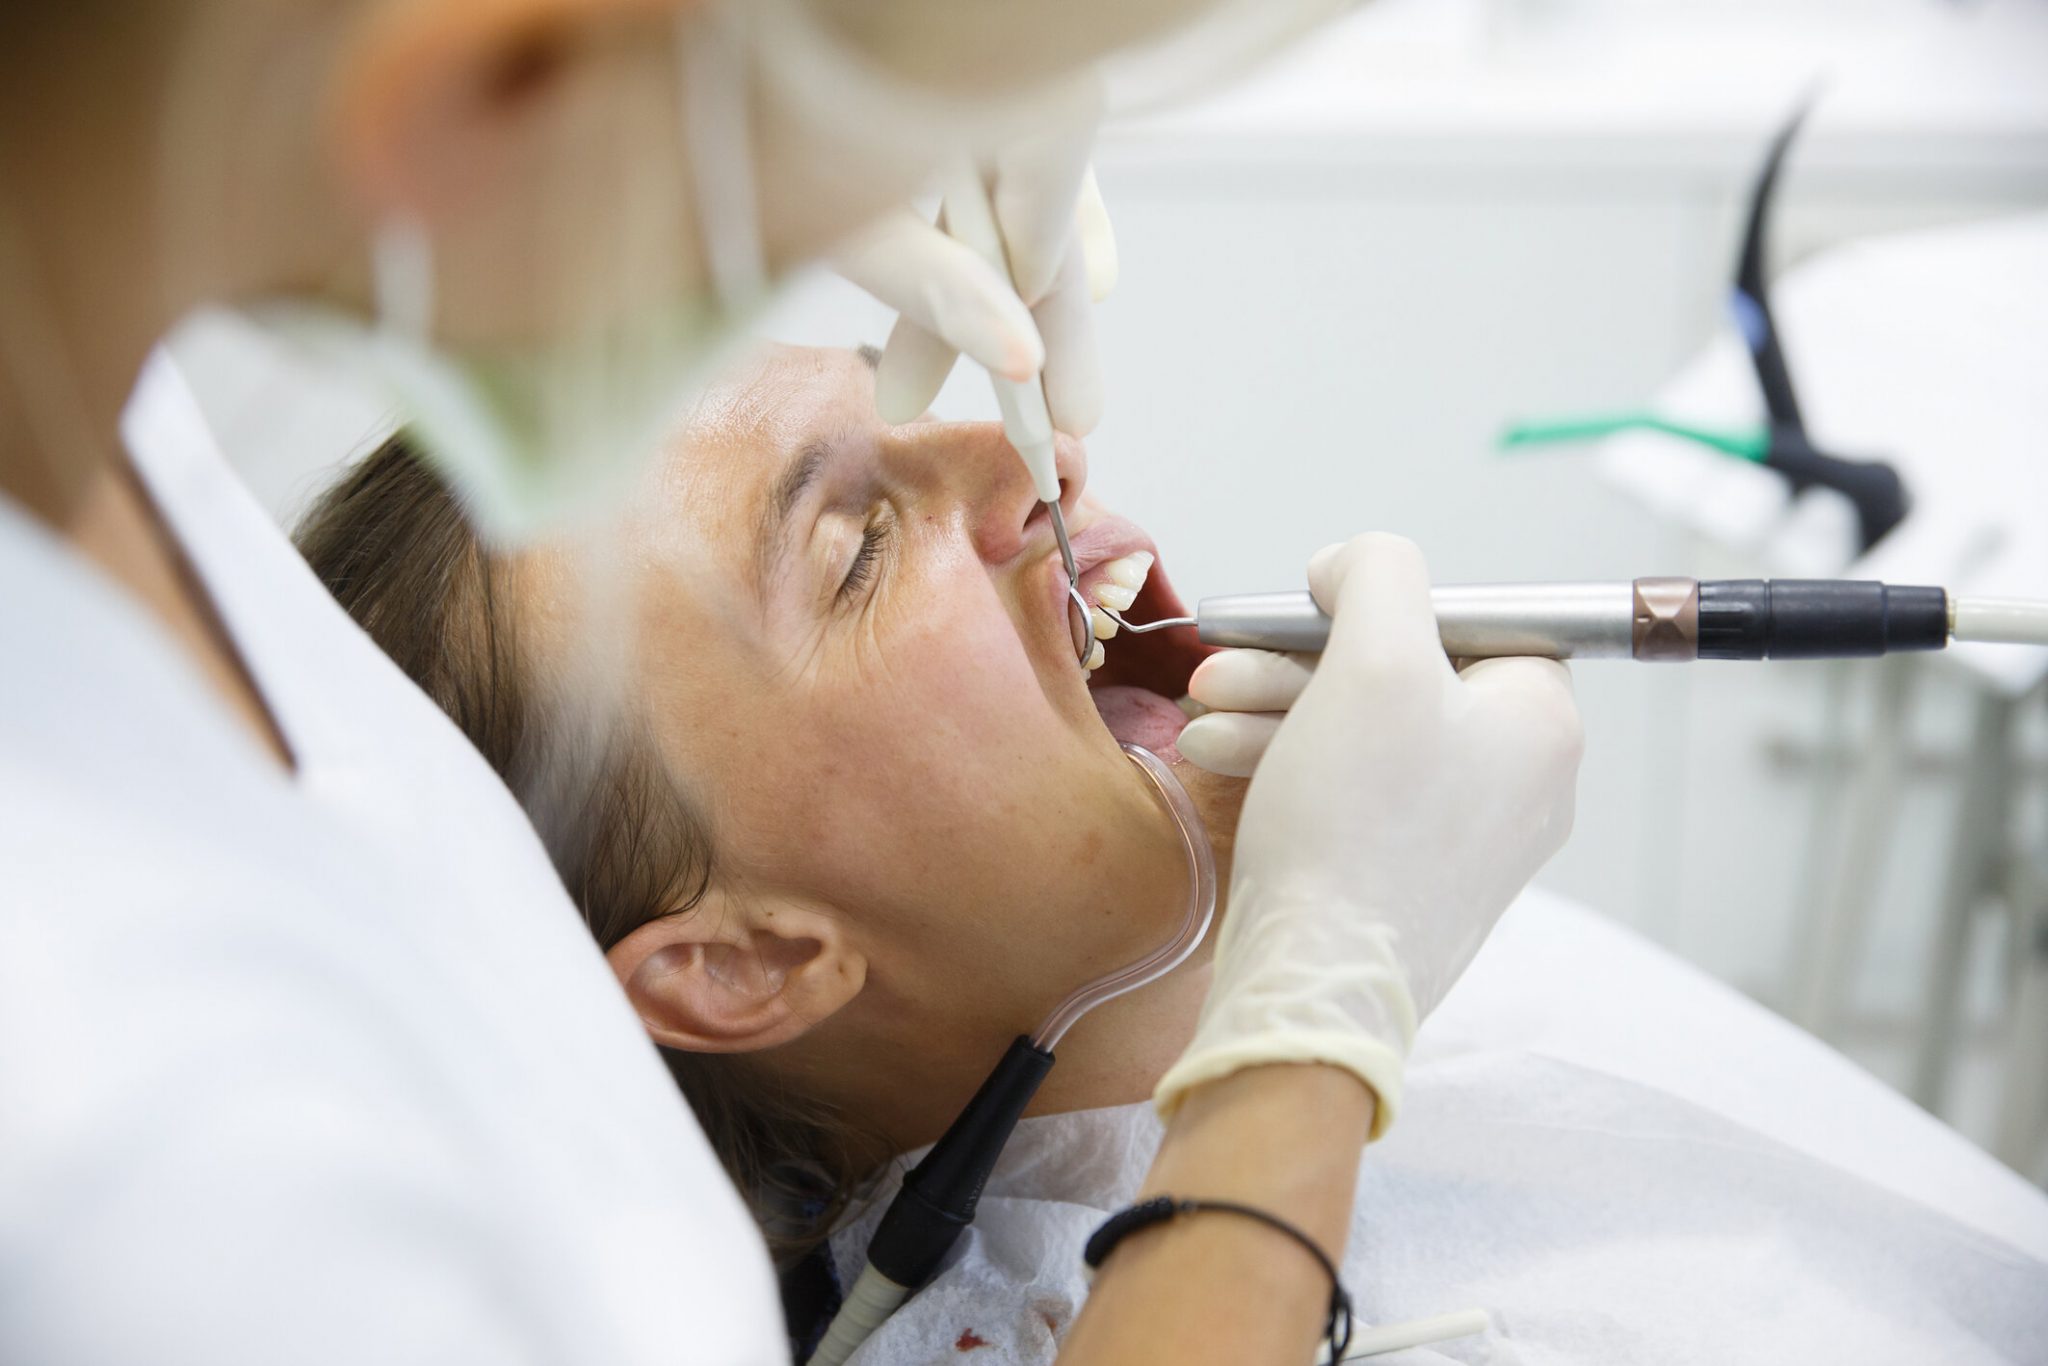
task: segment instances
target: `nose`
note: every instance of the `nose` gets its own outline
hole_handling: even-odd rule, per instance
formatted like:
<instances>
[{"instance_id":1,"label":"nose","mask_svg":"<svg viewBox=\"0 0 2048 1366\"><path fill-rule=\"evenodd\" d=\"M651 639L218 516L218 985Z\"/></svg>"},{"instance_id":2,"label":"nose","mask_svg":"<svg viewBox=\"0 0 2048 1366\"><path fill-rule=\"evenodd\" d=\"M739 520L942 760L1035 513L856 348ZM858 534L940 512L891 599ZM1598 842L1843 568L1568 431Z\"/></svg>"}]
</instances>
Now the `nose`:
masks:
<instances>
[{"instance_id":1,"label":"nose","mask_svg":"<svg viewBox=\"0 0 2048 1366\"><path fill-rule=\"evenodd\" d=\"M898 429L905 461L917 467L920 482L940 496L956 500L978 554L987 564L1006 563L1024 552L1051 549L1051 528L1043 515L1028 471L997 422L930 424ZM1079 439L1057 433L1055 469L1060 480L1062 510L1071 516L1087 482L1087 455Z\"/></svg>"}]
</instances>

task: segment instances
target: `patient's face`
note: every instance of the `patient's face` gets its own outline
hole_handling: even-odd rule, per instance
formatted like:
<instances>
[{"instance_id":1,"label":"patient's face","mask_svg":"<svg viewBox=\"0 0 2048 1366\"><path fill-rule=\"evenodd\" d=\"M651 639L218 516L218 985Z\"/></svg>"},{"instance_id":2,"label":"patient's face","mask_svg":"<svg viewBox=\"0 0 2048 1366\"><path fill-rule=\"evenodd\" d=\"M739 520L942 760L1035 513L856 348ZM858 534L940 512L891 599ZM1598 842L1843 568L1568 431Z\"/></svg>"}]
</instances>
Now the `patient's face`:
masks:
<instances>
[{"instance_id":1,"label":"patient's face","mask_svg":"<svg viewBox=\"0 0 2048 1366\"><path fill-rule=\"evenodd\" d=\"M1061 591L1064 581L1047 518L996 424L923 422L890 428L873 413L871 368L854 352L776 348L741 368L699 408L623 550L638 574L642 692L665 756L707 818L725 885L792 892L840 912L868 958L865 1008L945 1004L1005 1035L1029 1028L1065 991L1150 949L1177 925L1186 894L1182 849L1148 782L1119 748L1119 734L1173 758L1179 698L1200 651L1185 631L1108 641L1100 713L1073 652ZM1076 444L1060 454L1085 594L1117 558L1154 548L1139 529L1080 499L1086 459ZM1175 763L1221 836L1234 827L1237 789ZM1131 614L1140 621L1178 608L1156 567Z\"/></svg>"}]
</instances>

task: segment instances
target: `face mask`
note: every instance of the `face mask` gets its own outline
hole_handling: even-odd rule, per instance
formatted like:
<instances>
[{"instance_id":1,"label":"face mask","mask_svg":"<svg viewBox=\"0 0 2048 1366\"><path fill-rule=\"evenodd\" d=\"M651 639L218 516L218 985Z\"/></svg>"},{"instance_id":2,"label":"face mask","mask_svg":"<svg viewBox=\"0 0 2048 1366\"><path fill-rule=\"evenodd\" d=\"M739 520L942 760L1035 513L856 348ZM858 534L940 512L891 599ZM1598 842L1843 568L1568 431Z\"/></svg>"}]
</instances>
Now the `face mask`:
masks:
<instances>
[{"instance_id":1,"label":"face mask","mask_svg":"<svg viewBox=\"0 0 2048 1366\"><path fill-rule=\"evenodd\" d=\"M736 11L714 4L684 18L680 29L682 123L692 172L692 197L712 289L709 297L665 301L633 315L540 342L500 348L448 347L434 341L434 259L427 233L409 222L380 226L372 248L377 320L373 324L326 307L280 301L250 311L267 332L388 404L463 500L482 532L499 543L520 543L586 523L618 507L767 297L748 121L748 56Z\"/></svg>"}]
</instances>

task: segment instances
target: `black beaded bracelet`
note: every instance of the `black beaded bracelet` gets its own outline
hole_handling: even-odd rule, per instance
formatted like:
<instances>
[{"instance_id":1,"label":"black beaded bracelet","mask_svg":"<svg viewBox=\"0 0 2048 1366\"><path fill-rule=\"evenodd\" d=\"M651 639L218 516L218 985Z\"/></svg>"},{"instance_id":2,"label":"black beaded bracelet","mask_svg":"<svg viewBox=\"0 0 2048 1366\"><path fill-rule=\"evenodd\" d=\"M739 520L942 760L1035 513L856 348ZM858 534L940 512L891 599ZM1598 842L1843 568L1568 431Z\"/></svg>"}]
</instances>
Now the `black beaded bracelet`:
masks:
<instances>
[{"instance_id":1,"label":"black beaded bracelet","mask_svg":"<svg viewBox=\"0 0 2048 1366\"><path fill-rule=\"evenodd\" d=\"M1352 1337L1352 1303L1341 1283L1336 1266L1320 1246L1306 1233L1267 1211L1234 1202L1182 1199L1163 1195L1132 1205L1110 1217L1087 1241L1083 1254L1086 1265L1092 1270L1098 1269L1118 1244L1131 1233L1169 1221L1183 1214L1210 1212L1234 1214L1255 1220L1288 1236L1306 1249L1330 1278L1331 1290L1325 1335L1330 1344L1330 1361L1340 1361Z\"/></svg>"}]
</instances>

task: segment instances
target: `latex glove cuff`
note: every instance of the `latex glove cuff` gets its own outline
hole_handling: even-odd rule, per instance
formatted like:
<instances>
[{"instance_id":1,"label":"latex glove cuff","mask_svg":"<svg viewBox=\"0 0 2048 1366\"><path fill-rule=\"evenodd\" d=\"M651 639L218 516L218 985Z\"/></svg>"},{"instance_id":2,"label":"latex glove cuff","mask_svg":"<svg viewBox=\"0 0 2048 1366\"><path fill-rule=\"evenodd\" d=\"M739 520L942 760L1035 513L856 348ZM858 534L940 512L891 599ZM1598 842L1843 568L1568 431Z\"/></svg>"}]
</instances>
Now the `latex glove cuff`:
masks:
<instances>
[{"instance_id":1,"label":"latex glove cuff","mask_svg":"<svg viewBox=\"0 0 2048 1366\"><path fill-rule=\"evenodd\" d=\"M1396 947L1396 933L1360 908L1348 910L1297 893L1270 895L1258 903L1259 891L1242 883L1234 888L1217 949L1217 975L1189 1046L1156 1087L1153 1101L1162 1117L1170 1117L1190 1089L1252 1066L1280 1063L1320 1063L1348 1070L1373 1091L1377 1100L1370 1138L1377 1139L1390 1127L1400 1106L1403 1073L1417 1024L1415 1004Z\"/></svg>"}]
</instances>

